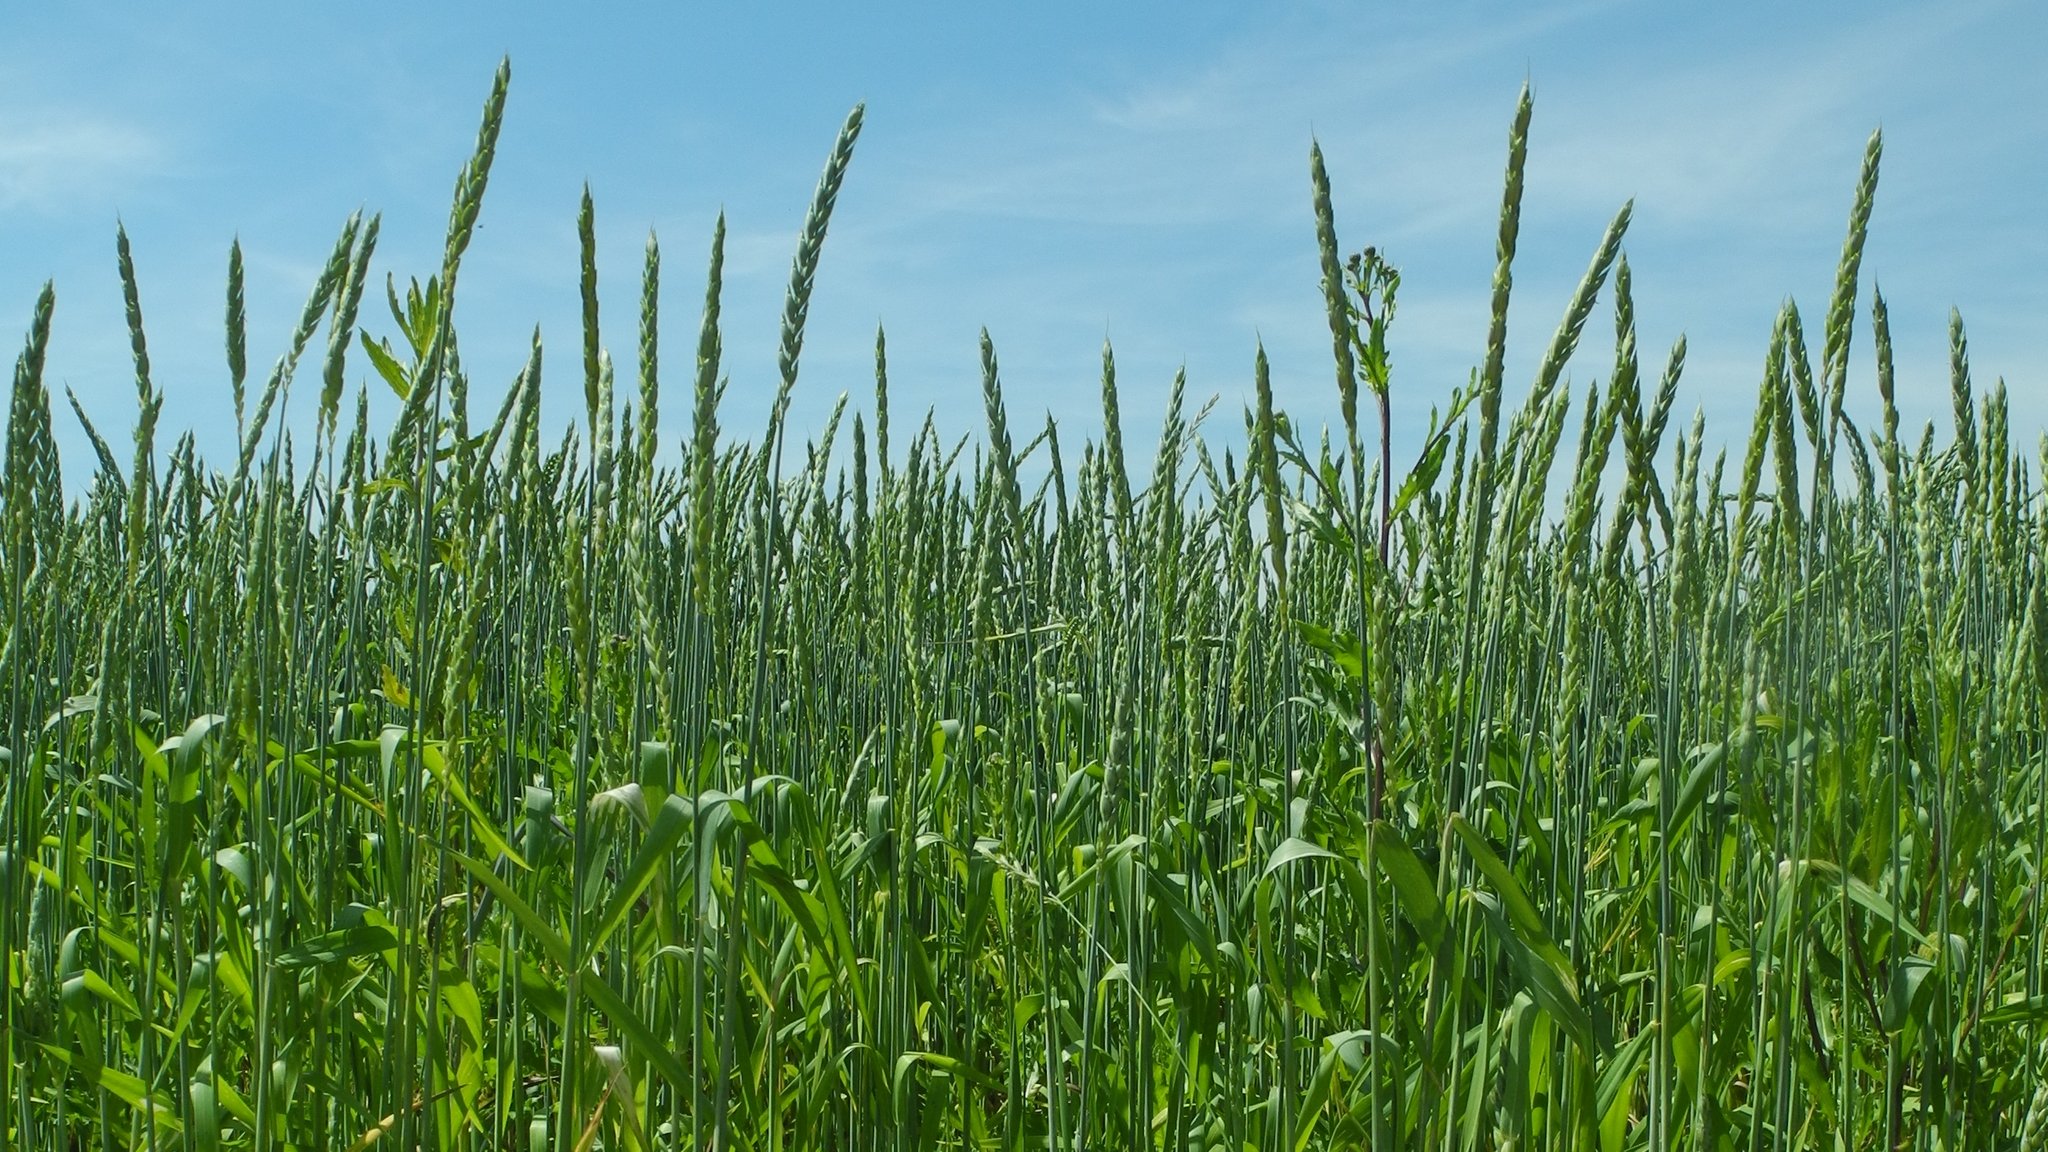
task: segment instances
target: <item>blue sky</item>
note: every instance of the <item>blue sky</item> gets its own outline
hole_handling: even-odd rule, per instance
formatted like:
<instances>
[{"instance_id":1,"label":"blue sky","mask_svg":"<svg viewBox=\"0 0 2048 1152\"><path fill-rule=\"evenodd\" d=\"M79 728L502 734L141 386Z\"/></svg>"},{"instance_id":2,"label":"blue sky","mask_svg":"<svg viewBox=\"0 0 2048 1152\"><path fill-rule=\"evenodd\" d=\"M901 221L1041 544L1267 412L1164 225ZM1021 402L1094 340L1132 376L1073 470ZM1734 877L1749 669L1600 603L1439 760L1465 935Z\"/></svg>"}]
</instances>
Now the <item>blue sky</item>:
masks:
<instances>
[{"instance_id":1,"label":"blue sky","mask_svg":"<svg viewBox=\"0 0 2048 1152\"><path fill-rule=\"evenodd\" d=\"M816 429L839 392L868 403L875 325L887 325L898 424L932 406L949 435L979 430L978 329L995 337L1015 427L1057 416L1071 445L1096 432L1100 344L1116 343L1127 435L1148 446L1174 372L1184 365L1194 397L1221 397L1210 431L1231 439L1263 337L1282 405L1313 424L1337 409L1318 289L1306 157L1312 135L1327 153L1345 248L1379 245L1405 275L1394 345L1397 423L1406 436L1481 356L1507 125L1525 77L1537 101L1510 336L1509 398L1519 395L1609 216L1635 197L1629 241L1647 373L1682 331L1691 345L1679 416L1701 406L1720 438L1745 435L1774 311L1793 295L1819 330L1865 138L1882 124L1887 150L1865 271L1851 389L1858 414L1874 410L1867 303L1873 276L1890 302L1908 425L1945 414L1947 309L1963 310L1981 387L2004 375L2014 398L2016 443L2031 445L2048 413L2048 15L2026 3L1874 3L1857 6L1181 4L900 5L884 16L849 5L611 6L586 23L578 5L10 5L0 23L0 314L18 335L45 278L59 292L50 384L71 387L120 450L135 403L113 256L117 217L132 236L166 431L193 429L216 460L232 439L221 322L227 246L239 235L248 259L252 373L275 358L343 219L359 207L385 214L377 266L404 279L435 269L450 192L499 57L514 63L507 123L458 308L465 364L484 398L503 394L538 323L550 349L546 417L556 431L580 410L575 209L586 179L596 198L607 346L629 368L641 251L651 227L664 251L665 440L681 436L710 229L721 207L730 221L725 306L729 432L757 436L775 380L775 333L795 234L834 133L851 105L865 100L868 121L825 249L793 417L799 436ZM1605 304L1570 375L1581 385L1606 373L1611 322ZM68 477L82 481L91 457L68 415L62 420ZM289 422L306 427L313 388L299 388ZM365 303L372 332L389 333L389 318Z\"/></svg>"}]
</instances>

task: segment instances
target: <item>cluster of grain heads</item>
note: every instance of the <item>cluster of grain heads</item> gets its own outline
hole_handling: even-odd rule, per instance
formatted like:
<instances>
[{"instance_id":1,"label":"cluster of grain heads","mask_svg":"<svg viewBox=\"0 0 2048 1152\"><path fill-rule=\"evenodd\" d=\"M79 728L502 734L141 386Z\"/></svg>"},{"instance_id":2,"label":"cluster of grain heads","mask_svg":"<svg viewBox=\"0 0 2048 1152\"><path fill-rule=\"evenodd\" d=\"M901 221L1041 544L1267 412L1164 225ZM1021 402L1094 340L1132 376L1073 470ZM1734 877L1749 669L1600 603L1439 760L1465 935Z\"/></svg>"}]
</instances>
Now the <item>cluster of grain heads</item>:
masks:
<instances>
[{"instance_id":1,"label":"cluster of grain heads","mask_svg":"<svg viewBox=\"0 0 2048 1152\"><path fill-rule=\"evenodd\" d=\"M1512 124L1488 345L1470 384L1433 409L1415 462L1392 460L1393 333L1399 274L1375 248L1342 257L1334 190L1315 150L1310 185L1343 428L1316 441L1281 410L1280 372L1256 349L1244 447L1213 455L1176 379L1146 475L1128 459L1113 351L1103 347L1101 434L1013 426L993 339L982 337L984 437L891 429L886 338L876 332L873 407L854 405L847 468L834 470L841 406L784 472L785 426L825 238L862 118L844 123L797 241L766 435L734 443L721 430L724 218L713 229L685 432L662 443L659 243L644 248L633 367L615 366L600 329L594 197L579 205L582 417L551 447L539 428L543 343L474 427L452 305L505 109L502 70L457 187L440 269L360 314L380 222L349 219L271 371L249 397L242 252L230 251L225 344L238 425L231 468L209 468L187 438L161 452L136 263L116 237L139 405L126 469L73 396L97 470L66 487L43 373L56 295L39 296L10 387L0 497L0 765L1 1131L8 1148L859 1149L1488 1149L2040 1147L2048 1006L2037 872L2048 852L2040 701L2048 690L2048 504L2011 436L2003 386L1978 394L1960 319L1951 324L1953 436L1900 437L1889 314L1871 295L1878 431L1857 428L1851 346L1880 144L1868 147L1816 363L1789 301L1766 351L1755 420L1729 475L1697 417L1666 444L1685 345L1644 385L1622 209L1599 242L1523 400L1505 408L1506 327L1532 109L1525 93ZM1607 376L1575 390L1564 374L1610 281L1616 338ZM325 328L310 452L285 430L291 380ZM345 389L354 350L401 403L383 440Z\"/></svg>"}]
</instances>

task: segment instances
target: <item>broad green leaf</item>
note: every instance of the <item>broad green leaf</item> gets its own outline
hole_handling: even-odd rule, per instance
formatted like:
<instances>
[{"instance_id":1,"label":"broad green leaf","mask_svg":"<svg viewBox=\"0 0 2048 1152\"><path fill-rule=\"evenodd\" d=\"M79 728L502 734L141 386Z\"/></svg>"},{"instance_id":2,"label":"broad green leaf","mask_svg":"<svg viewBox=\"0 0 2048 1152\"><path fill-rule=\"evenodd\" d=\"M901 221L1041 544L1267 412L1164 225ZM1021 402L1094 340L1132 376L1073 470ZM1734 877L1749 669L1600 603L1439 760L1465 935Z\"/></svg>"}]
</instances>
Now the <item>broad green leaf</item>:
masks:
<instances>
[{"instance_id":1,"label":"broad green leaf","mask_svg":"<svg viewBox=\"0 0 2048 1152\"><path fill-rule=\"evenodd\" d=\"M1688 821L1703 801L1726 759L1727 745L1723 742L1710 746L1688 766L1672 809L1671 818L1672 835L1677 836L1686 826Z\"/></svg>"},{"instance_id":2,"label":"broad green leaf","mask_svg":"<svg viewBox=\"0 0 2048 1152\"><path fill-rule=\"evenodd\" d=\"M210 1075L191 1081L186 1089L192 1117L192 1136L199 1152L214 1152L219 1147L220 1125L216 1095Z\"/></svg>"},{"instance_id":3,"label":"broad green leaf","mask_svg":"<svg viewBox=\"0 0 2048 1152\"><path fill-rule=\"evenodd\" d=\"M1576 999L1577 981L1568 960L1549 934L1542 917L1524 887L1478 831L1460 813L1450 816L1450 824L1462 841L1475 864L1493 885L1515 929L1532 949L1546 960Z\"/></svg>"},{"instance_id":4,"label":"broad green leaf","mask_svg":"<svg viewBox=\"0 0 2048 1152\"><path fill-rule=\"evenodd\" d=\"M95 1087L104 1091L136 1112L151 1112L153 1123L170 1134L182 1134L183 1126L177 1110L160 1094L152 1093L141 1079L128 1073L93 1062L82 1064L79 1055L64 1047L46 1042L37 1042L40 1051L79 1072Z\"/></svg>"},{"instance_id":5,"label":"broad green leaf","mask_svg":"<svg viewBox=\"0 0 2048 1152\"><path fill-rule=\"evenodd\" d=\"M1307 645L1324 653L1355 681L1364 676L1362 649L1357 639L1349 635L1339 635L1321 626L1302 620L1295 620L1294 625L1297 633Z\"/></svg>"},{"instance_id":6,"label":"broad green leaf","mask_svg":"<svg viewBox=\"0 0 2048 1152\"><path fill-rule=\"evenodd\" d=\"M1650 1054L1656 1032L1654 1021L1614 1049L1605 1062L1596 1085L1594 1105L1595 1115L1604 1121L1628 1103L1631 1087Z\"/></svg>"},{"instance_id":7,"label":"broad green leaf","mask_svg":"<svg viewBox=\"0 0 2048 1152\"><path fill-rule=\"evenodd\" d=\"M652 817L651 824L626 871L619 876L614 893L588 933L585 957L594 956L624 920L665 861L691 828L696 818L696 808L689 798L671 793L661 804Z\"/></svg>"},{"instance_id":8,"label":"broad green leaf","mask_svg":"<svg viewBox=\"0 0 2048 1152\"><path fill-rule=\"evenodd\" d=\"M902 1109L906 1102L909 1075L917 1066L922 1065L941 1073L959 1077L986 1089L994 1089L1000 1085L993 1077L949 1055L927 1051L911 1051L898 1057L891 1076L892 1093L899 1107L898 1120L904 1119Z\"/></svg>"},{"instance_id":9,"label":"broad green leaf","mask_svg":"<svg viewBox=\"0 0 2048 1152\"><path fill-rule=\"evenodd\" d=\"M673 1085L687 1092L690 1084L689 1073L653 1030L602 978L591 972L579 984L581 990L633 1043L636 1054L647 1061ZM509 884L497 876L489 864L450 851L449 856L494 894L553 963L565 971L573 967L569 947L543 917L522 900Z\"/></svg>"},{"instance_id":10,"label":"broad green leaf","mask_svg":"<svg viewBox=\"0 0 2048 1152\"><path fill-rule=\"evenodd\" d=\"M1489 909L1483 918L1506 953L1511 967L1521 987L1589 1053L1595 1051L1593 1020L1580 1001L1576 987L1568 972L1561 970L1532 946L1496 912Z\"/></svg>"},{"instance_id":11,"label":"broad green leaf","mask_svg":"<svg viewBox=\"0 0 2048 1152\"><path fill-rule=\"evenodd\" d=\"M1841 887L1851 902L1862 907L1873 916L1875 922L1887 927L1896 922L1901 930L1917 944L1926 946L1930 939L1923 933L1889 901L1866 882L1852 874L1844 879L1840 867L1832 861L1811 859L1801 862L1803 873L1821 877L1824 885L1830 888Z\"/></svg>"},{"instance_id":12,"label":"broad green leaf","mask_svg":"<svg viewBox=\"0 0 2048 1152\"><path fill-rule=\"evenodd\" d=\"M636 1095L623 1055L618 1047L610 1045L598 1045L592 1049L605 1073L612 1107L636 1149L647 1149L649 1145L640 1123L636 1102Z\"/></svg>"},{"instance_id":13,"label":"broad green leaf","mask_svg":"<svg viewBox=\"0 0 2048 1152\"><path fill-rule=\"evenodd\" d=\"M1261 873L1261 879L1269 878L1281 869L1297 861L1307 859L1340 859L1337 854L1299 837L1289 837L1278 846L1270 856Z\"/></svg>"},{"instance_id":14,"label":"broad green leaf","mask_svg":"<svg viewBox=\"0 0 2048 1152\"><path fill-rule=\"evenodd\" d=\"M408 372L387 349L384 344L372 340L367 331L359 331L360 344L378 375L401 401L408 398L411 388Z\"/></svg>"},{"instance_id":15,"label":"broad green leaf","mask_svg":"<svg viewBox=\"0 0 2048 1152\"><path fill-rule=\"evenodd\" d=\"M521 898L511 885L497 875L491 865L450 850L449 858L469 872L476 881L484 885L518 922L522 931L539 944L550 961L565 971L575 966L568 946L550 923Z\"/></svg>"},{"instance_id":16,"label":"broad green leaf","mask_svg":"<svg viewBox=\"0 0 2048 1152\"><path fill-rule=\"evenodd\" d=\"M330 965L358 957L379 954L396 949L398 942L396 936L385 925L361 924L315 936L278 955L276 961L281 967L294 968Z\"/></svg>"},{"instance_id":17,"label":"broad green leaf","mask_svg":"<svg viewBox=\"0 0 2048 1152\"><path fill-rule=\"evenodd\" d=\"M482 810L456 772L451 771L446 758L445 745L436 742L426 744L421 753L422 762L446 792L469 817L469 830L479 838L490 852L509 861L517 868L528 870L529 866L521 854L515 851L496 827L495 821Z\"/></svg>"},{"instance_id":18,"label":"broad green leaf","mask_svg":"<svg viewBox=\"0 0 2048 1152\"><path fill-rule=\"evenodd\" d=\"M1391 884L1397 903L1432 950L1442 948L1449 931L1443 907L1437 896L1434 883L1425 866L1395 830L1382 820L1371 825L1371 851L1375 862Z\"/></svg>"},{"instance_id":19,"label":"broad green leaf","mask_svg":"<svg viewBox=\"0 0 2048 1152\"><path fill-rule=\"evenodd\" d=\"M2026 995L2022 993L2013 993L2001 1003L1985 1012L1980 1018L1980 1023L1988 1026L2035 1025L2048 1020L2048 994Z\"/></svg>"}]
</instances>

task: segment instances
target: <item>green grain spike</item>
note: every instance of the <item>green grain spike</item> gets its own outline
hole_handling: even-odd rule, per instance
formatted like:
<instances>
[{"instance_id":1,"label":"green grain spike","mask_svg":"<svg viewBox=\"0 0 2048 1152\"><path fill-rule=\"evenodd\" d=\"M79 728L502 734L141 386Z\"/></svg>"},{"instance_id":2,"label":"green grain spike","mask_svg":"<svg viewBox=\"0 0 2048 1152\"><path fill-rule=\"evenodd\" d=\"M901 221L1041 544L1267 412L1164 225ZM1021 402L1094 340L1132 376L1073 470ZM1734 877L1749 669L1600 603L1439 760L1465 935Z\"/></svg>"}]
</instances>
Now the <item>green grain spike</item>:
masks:
<instances>
[{"instance_id":1,"label":"green grain spike","mask_svg":"<svg viewBox=\"0 0 2048 1152\"><path fill-rule=\"evenodd\" d=\"M660 253L657 238L650 229L645 252L640 317L639 380L640 429L636 453L642 478L651 485L653 478L653 463L658 444L659 366L658 358Z\"/></svg>"},{"instance_id":2,"label":"green grain spike","mask_svg":"<svg viewBox=\"0 0 2048 1152\"><path fill-rule=\"evenodd\" d=\"M1319 144L1312 142L1310 159L1314 213L1327 317L1332 339L1342 415L1348 435L1347 443L1355 444L1357 435L1357 375L1353 351L1353 331L1340 260L1329 181Z\"/></svg>"},{"instance_id":3,"label":"green grain spike","mask_svg":"<svg viewBox=\"0 0 2048 1152\"><path fill-rule=\"evenodd\" d=\"M1012 540L1020 540L1023 529L1022 500L1001 391L997 357L990 335L984 327L980 335L983 398L988 425L992 477L997 485L1005 531L1013 533Z\"/></svg>"},{"instance_id":4,"label":"green grain spike","mask_svg":"<svg viewBox=\"0 0 2048 1152\"><path fill-rule=\"evenodd\" d=\"M1952 308L1949 326L1949 343L1952 401L1956 433L1956 451L1968 489L1973 500L1979 488L1979 446L1972 393L1967 337L1960 311Z\"/></svg>"},{"instance_id":5,"label":"green grain spike","mask_svg":"<svg viewBox=\"0 0 2048 1152\"><path fill-rule=\"evenodd\" d=\"M1898 435L1899 415L1895 403L1893 347L1889 329L1888 310L1881 290L1873 286L1872 325L1877 358L1877 385L1882 404L1883 433L1878 445L1880 459L1886 468L1893 498L1897 499L1901 476Z\"/></svg>"},{"instance_id":6,"label":"green grain spike","mask_svg":"<svg viewBox=\"0 0 2048 1152\"><path fill-rule=\"evenodd\" d=\"M889 445L888 388L886 337L882 325L878 323L876 331L875 352L875 448L879 480L878 495L885 504L892 488L892 469Z\"/></svg>"},{"instance_id":7,"label":"green grain spike","mask_svg":"<svg viewBox=\"0 0 2048 1152\"><path fill-rule=\"evenodd\" d=\"M590 188L586 182L582 191L577 221L579 252L584 388L589 429L594 444L598 435L601 344L600 340L594 229L594 206Z\"/></svg>"},{"instance_id":8,"label":"green grain spike","mask_svg":"<svg viewBox=\"0 0 2048 1152\"><path fill-rule=\"evenodd\" d=\"M246 305L244 295L244 269L242 252L238 238L232 242L229 259L226 308L226 351L236 423L237 443L244 432L245 383L247 370L246 351Z\"/></svg>"},{"instance_id":9,"label":"green grain spike","mask_svg":"<svg viewBox=\"0 0 2048 1152\"><path fill-rule=\"evenodd\" d=\"M864 105L856 105L845 120L817 187L799 239L781 324L778 363L781 379L775 400L770 427L778 430L796 380L810 300L830 218L863 123Z\"/></svg>"},{"instance_id":10,"label":"green grain spike","mask_svg":"<svg viewBox=\"0 0 2048 1152\"><path fill-rule=\"evenodd\" d=\"M1121 428L1119 399L1113 349L1109 341L1105 339L1102 352L1102 373L1101 380L1104 427L1103 463L1106 467L1106 480L1109 485L1120 540L1127 541L1132 530L1133 512L1133 498Z\"/></svg>"},{"instance_id":11,"label":"green grain spike","mask_svg":"<svg viewBox=\"0 0 2048 1152\"><path fill-rule=\"evenodd\" d=\"M1613 217L1540 364L1530 403L1535 408L1545 404L1564 367L1576 348L1579 337L1618 254L1632 216L1633 201L1628 201Z\"/></svg>"},{"instance_id":12,"label":"green grain spike","mask_svg":"<svg viewBox=\"0 0 2048 1152\"><path fill-rule=\"evenodd\" d=\"M1821 402L1816 388L1809 351L1804 339L1802 321L1796 302L1788 301L1786 307L1786 354L1788 371L1803 429L1809 445L1818 451L1821 446Z\"/></svg>"},{"instance_id":13,"label":"green grain spike","mask_svg":"<svg viewBox=\"0 0 2048 1152\"><path fill-rule=\"evenodd\" d=\"M723 212L715 225L697 353L692 436L690 459L690 508L692 583L700 607L709 612L712 606L712 558L716 527L716 477L718 377L721 356L720 309L724 241L727 232Z\"/></svg>"},{"instance_id":14,"label":"green grain spike","mask_svg":"<svg viewBox=\"0 0 2048 1152\"><path fill-rule=\"evenodd\" d=\"M117 225L117 258L134 367L139 412L134 434L135 456L131 471L126 522L126 576L123 586L131 592L141 560L153 470L154 434L163 399L153 388L136 276L125 227Z\"/></svg>"},{"instance_id":15,"label":"green grain spike","mask_svg":"<svg viewBox=\"0 0 2048 1152\"><path fill-rule=\"evenodd\" d=\"M275 365L243 436L235 477L238 483L247 475L274 406L288 388L298 361L332 305L345 275L361 224L359 212L348 219L301 313L288 350Z\"/></svg>"},{"instance_id":16,"label":"green grain spike","mask_svg":"<svg viewBox=\"0 0 2048 1152\"><path fill-rule=\"evenodd\" d=\"M453 312L460 262L474 234L500 134L511 71L508 57L502 59L483 110L475 147L457 178L445 243L432 332L411 390L399 417L399 427L409 436L438 393L437 385L453 340Z\"/></svg>"},{"instance_id":17,"label":"green grain spike","mask_svg":"<svg viewBox=\"0 0 2048 1152\"><path fill-rule=\"evenodd\" d=\"M1529 86L1523 84L1509 138L1509 156L1498 231L1496 269L1493 279L1486 353L1479 383L1481 421L1478 454L1482 473L1490 468L1497 442L1501 394L1504 372L1508 306L1512 288L1512 265L1518 241L1520 208L1526 167L1528 135L1533 106ZM1490 510L1490 492L1480 502L1480 522Z\"/></svg>"},{"instance_id":18,"label":"green grain spike","mask_svg":"<svg viewBox=\"0 0 2048 1152\"><path fill-rule=\"evenodd\" d=\"M1277 586L1284 601L1287 584L1287 542L1282 502L1284 494L1279 475L1277 444L1277 418L1274 407L1268 359L1260 341L1255 358L1255 384L1258 408L1253 437L1254 464L1264 496L1264 510L1269 551Z\"/></svg>"},{"instance_id":19,"label":"green grain spike","mask_svg":"<svg viewBox=\"0 0 2048 1152\"><path fill-rule=\"evenodd\" d=\"M339 407L344 385L344 364L346 353L354 335L355 325L371 258L376 245L381 223L381 215L373 215L363 230L350 260L340 292L340 302L330 334L329 345L323 368L323 381L317 424L324 427L330 441L335 433Z\"/></svg>"},{"instance_id":20,"label":"green grain spike","mask_svg":"<svg viewBox=\"0 0 2048 1152\"><path fill-rule=\"evenodd\" d=\"M1797 451L1792 420L1795 402L1791 368L1787 364L1791 334L1796 324L1796 313L1789 300L1779 313L1771 345L1771 362L1767 365L1766 384L1773 396L1770 405L1774 421L1773 441L1776 485L1775 498L1778 523L1788 545L1796 546L1800 538L1802 521Z\"/></svg>"},{"instance_id":21,"label":"green grain spike","mask_svg":"<svg viewBox=\"0 0 2048 1152\"><path fill-rule=\"evenodd\" d=\"M1827 318L1823 354L1823 382L1826 387L1831 418L1840 419L1851 339L1859 271L1877 186L1882 149L1882 132L1879 128L1868 138L1846 236L1839 261L1835 285Z\"/></svg>"}]
</instances>

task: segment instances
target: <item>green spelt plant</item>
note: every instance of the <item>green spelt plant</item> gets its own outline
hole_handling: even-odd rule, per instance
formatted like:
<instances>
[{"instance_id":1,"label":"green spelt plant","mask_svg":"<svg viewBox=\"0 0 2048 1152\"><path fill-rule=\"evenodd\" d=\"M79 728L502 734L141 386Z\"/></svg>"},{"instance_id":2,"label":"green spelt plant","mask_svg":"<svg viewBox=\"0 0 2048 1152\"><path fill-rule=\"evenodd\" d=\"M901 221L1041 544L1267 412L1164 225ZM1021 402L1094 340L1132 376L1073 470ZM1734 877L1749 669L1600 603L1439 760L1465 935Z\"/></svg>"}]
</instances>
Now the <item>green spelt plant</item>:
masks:
<instances>
[{"instance_id":1,"label":"green spelt plant","mask_svg":"<svg viewBox=\"0 0 2048 1152\"><path fill-rule=\"evenodd\" d=\"M241 249L231 247L225 325L237 459L217 471L184 438L162 453L135 254L116 236L139 408L126 469L75 399L96 470L63 477L43 372L57 296L40 294L9 389L0 495L0 828L0 1130L9 1149L864 1149L1956 1149L2041 1147L2048 1049L2042 930L2048 510L1998 387L1975 387L1961 317L1950 317L1953 436L1900 438L1890 315L1872 291L1877 431L1857 427L1853 332L1882 140L1867 145L1817 359L1788 300L1766 351L1754 422L1730 477L1697 415L1667 444L1685 343L1644 394L1622 209L1605 232L1521 402L1506 409L1507 317L1533 108L1525 91L1512 123L1488 343L1470 383L1434 408L1416 461L1390 460L1392 408L1420 404L1395 370L1397 273L1374 248L1340 259L1335 190L1313 149L1310 188L1343 427L1320 435L1289 420L1259 347L1242 445L1209 443L1176 378L1147 473L1132 471L1112 349L1103 347L1101 436L1013 432L993 339L982 335L984 437L942 444L932 417L892 440L886 337L877 329L873 408L854 407L847 468L836 466L842 400L785 473L786 420L829 222L863 118L848 116L797 239L766 436L735 443L721 429L724 217L715 223L681 451L662 448L659 241L644 247L634 365L614 364L599 324L593 196L580 204L582 420L543 438L541 334L494 415L475 420L451 309L503 119L510 70L500 69L456 190L441 267L423 283L387 280L388 324L360 313L381 222L352 216L252 402ZM385 437L343 409L352 349L401 402ZM1565 373L1611 280L1615 344L1606 377L1572 387ZM298 364L325 328L311 441L295 444L286 414ZM1360 388L1375 400L1379 443L1359 425Z\"/></svg>"}]
</instances>

